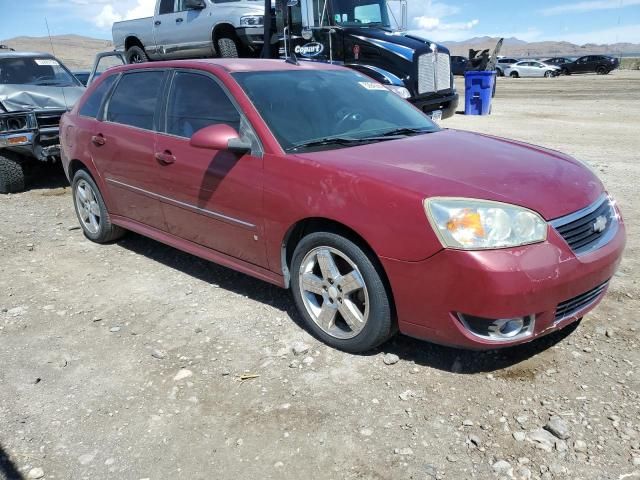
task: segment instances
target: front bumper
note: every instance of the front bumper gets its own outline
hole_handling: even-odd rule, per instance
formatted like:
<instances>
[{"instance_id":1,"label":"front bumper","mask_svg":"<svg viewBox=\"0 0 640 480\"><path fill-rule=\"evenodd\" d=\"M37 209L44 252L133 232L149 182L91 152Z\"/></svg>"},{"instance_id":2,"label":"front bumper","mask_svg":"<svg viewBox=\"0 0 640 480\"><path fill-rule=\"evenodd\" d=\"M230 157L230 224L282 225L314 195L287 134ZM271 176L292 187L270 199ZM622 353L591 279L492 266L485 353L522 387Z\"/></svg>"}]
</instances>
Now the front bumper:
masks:
<instances>
[{"instance_id":1,"label":"front bumper","mask_svg":"<svg viewBox=\"0 0 640 480\"><path fill-rule=\"evenodd\" d=\"M621 220L617 233L610 241L599 249L577 257L558 233L550 227L548 239L544 243L514 248L484 251L461 251L446 249L423 261L409 262L385 258L381 259L389 279L394 297L400 330L404 334L442 344L473 349L484 349L510 346L530 341L572 323L594 308L604 295L606 288L589 304L567 316L557 319L556 312L558 305L591 290L608 281L614 274L619 264L626 240L624 224ZM499 341L480 338L469 331L459 319L458 313L490 319L521 317L535 315L535 326L527 337L510 341Z\"/></svg>"},{"instance_id":2,"label":"front bumper","mask_svg":"<svg viewBox=\"0 0 640 480\"><path fill-rule=\"evenodd\" d=\"M448 118L454 115L458 106L459 98L457 92L453 91L452 93L444 95L436 95L413 97L409 98L409 101L424 112L429 113L439 110L442 111L442 118Z\"/></svg>"},{"instance_id":3,"label":"front bumper","mask_svg":"<svg viewBox=\"0 0 640 480\"><path fill-rule=\"evenodd\" d=\"M264 41L264 26L256 26L254 27L244 27L236 28L236 32L241 41L244 45L249 46L258 47L263 45Z\"/></svg>"}]
</instances>

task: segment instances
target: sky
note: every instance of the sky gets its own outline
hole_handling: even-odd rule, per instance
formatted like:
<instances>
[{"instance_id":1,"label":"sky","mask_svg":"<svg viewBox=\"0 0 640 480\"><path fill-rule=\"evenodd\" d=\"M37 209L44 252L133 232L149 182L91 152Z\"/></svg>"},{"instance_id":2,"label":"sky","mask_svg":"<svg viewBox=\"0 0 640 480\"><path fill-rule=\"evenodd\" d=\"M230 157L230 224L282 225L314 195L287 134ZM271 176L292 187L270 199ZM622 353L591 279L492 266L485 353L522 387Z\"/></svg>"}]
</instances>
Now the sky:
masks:
<instances>
[{"instance_id":1,"label":"sky","mask_svg":"<svg viewBox=\"0 0 640 480\"><path fill-rule=\"evenodd\" d=\"M488 0L483 2L468 0L408 0L409 29L434 41L458 41L478 36L488 36L515 37L524 41L563 40L578 44L627 42L640 43L640 0L559 0ZM8 39L17 36L47 36L46 20L52 35L75 34L106 39L111 39L111 26L114 21L152 15L156 0L0 0L0 38Z\"/></svg>"}]
</instances>

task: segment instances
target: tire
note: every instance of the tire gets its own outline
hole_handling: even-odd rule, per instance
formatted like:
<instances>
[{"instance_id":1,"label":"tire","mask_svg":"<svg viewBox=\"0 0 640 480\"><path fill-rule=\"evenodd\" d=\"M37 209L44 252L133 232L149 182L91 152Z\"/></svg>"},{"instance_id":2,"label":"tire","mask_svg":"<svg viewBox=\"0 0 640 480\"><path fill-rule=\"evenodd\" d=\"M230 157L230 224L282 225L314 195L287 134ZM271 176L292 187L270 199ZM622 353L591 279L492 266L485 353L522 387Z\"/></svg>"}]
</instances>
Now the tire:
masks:
<instances>
[{"instance_id":1,"label":"tire","mask_svg":"<svg viewBox=\"0 0 640 480\"><path fill-rule=\"evenodd\" d=\"M514 72L516 71L512 72L511 71L510 76L512 78L519 78L519 76L518 72Z\"/></svg>"},{"instance_id":2,"label":"tire","mask_svg":"<svg viewBox=\"0 0 640 480\"><path fill-rule=\"evenodd\" d=\"M146 53L142 47L135 45L128 48L125 54L126 60L128 64L144 63L150 61Z\"/></svg>"},{"instance_id":3,"label":"tire","mask_svg":"<svg viewBox=\"0 0 640 480\"><path fill-rule=\"evenodd\" d=\"M291 263L292 291L295 303L309 331L325 343L334 348L353 353L365 352L378 346L390 338L396 330L390 296L383 280L384 275L376 260L351 240L335 233L317 232L304 236L295 249ZM328 320L323 323L322 316Z\"/></svg>"},{"instance_id":4,"label":"tire","mask_svg":"<svg viewBox=\"0 0 640 480\"><path fill-rule=\"evenodd\" d=\"M606 67L601 66L596 69L596 73L599 75L604 75L608 74Z\"/></svg>"},{"instance_id":5,"label":"tire","mask_svg":"<svg viewBox=\"0 0 640 480\"><path fill-rule=\"evenodd\" d=\"M217 39L217 50L219 57L224 58L239 58L238 47L236 43L233 39L225 37Z\"/></svg>"},{"instance_id":6,"label":"tire","mask_svg":"<svg viewBox=\"0 0 640 480\"><path fill-rule=\"evenodd\" d=\"M547 71L544 73L544 77L547 78L551 78L553 76L553 72L551 71Z\"/></svg>"},{"instance_id":7,"label":"tire","mask_svg":"<svg viewBox=\"0 0 640 480\"><path fill-rule=\"evenodd\" d=\"M0 193L14 193L19 192L25 189L25 176L22 164L11 156L6 154L0 153Z\"/></svg>"},{"instance_id":8,"label":"tire","mask_svg":"<svg viewBox=\"0 0 640 480\"><path fill-rule=\"evenodd\" d=\"M502 77L504 77L504 73L501 69L497 68L496 67L497 76Z\"/></svg>"},{"instance_id":9,"label":"tire","mask_svg":"<svg viewBox=\"0 0 640 480\"><path fill-rule=\"evenodd\" d=\"M564 75L568 76L571 75L570 71L566 68L562 68L561 70L561 74Z\"/></svg>"},{"instance_id":10,"label":"tire","mask_svg":"<svg viewBox=\"0 0 640 480\"><path fill-rule=\"evenodd\" d=\"M104 243L111 242L123 236L127 231L111 223L110 217L102 196L98 188L90 174L84 170L78 170L75 174L72 181L72 194L75 211L81 227L86 237L90 240L97 243Z\"/></svg>"}]
</instances>

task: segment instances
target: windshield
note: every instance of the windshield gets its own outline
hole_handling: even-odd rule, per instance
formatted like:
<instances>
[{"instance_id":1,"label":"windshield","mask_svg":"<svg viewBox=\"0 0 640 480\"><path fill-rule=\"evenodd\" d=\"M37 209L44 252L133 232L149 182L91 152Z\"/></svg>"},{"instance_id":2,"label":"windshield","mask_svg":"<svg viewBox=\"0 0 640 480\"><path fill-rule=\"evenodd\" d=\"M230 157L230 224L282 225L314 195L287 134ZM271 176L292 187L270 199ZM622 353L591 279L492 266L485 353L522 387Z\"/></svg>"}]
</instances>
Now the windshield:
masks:
<instances>
[{"instance_id":1,"label":"windshield","mask_svg":"<svg viewBox=\"0 0 640 480\"><path fill-rule=\"evenodd\" d=\"M380 26L390 28L390 23L387 8L386 0L332 0L332 11L333 19L336 25L361 27L369 25Z\"/></svg>"},{"instance_id":2,"label":"windshield","mask_svg":"<svg viewBox=\"0 0 640 480\"><path fill-rule=\"evenodd\" d=\"M13 58L6 58L0 59L0 84L32 85L41 86L56 86L60 87L75 86L79 86L79 82L57 60L50 58L24 57L17 57Z\"/></svg>"},{"instance_id":3,"label":"windshield","mask_svg":"<svg viewBox=\"0 0 640 480\"><path fill-rule=\"evenodd\" d=\"M392 139L403 136L438 131L438 127L424 114L384 86L357 72L332 70L281 71L245 72L233 74L285 151L299 151L313 149L343 148L352 145ZM323 145L304 146L321 140ZM326 142L333 138L340 142Z\"/></svg>"}]
</instances>

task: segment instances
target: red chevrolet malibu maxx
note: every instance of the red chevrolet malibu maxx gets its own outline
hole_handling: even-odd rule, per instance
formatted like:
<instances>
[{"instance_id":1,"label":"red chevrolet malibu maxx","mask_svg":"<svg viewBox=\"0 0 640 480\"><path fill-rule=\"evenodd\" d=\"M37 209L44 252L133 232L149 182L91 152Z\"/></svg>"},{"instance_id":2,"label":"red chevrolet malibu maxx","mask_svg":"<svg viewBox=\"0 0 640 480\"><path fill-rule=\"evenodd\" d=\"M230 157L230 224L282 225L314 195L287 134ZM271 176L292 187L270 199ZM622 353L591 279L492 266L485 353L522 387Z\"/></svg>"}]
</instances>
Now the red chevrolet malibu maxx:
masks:
<instances>
[{"instance_id":1,"label":"red chevrolet malibu maxx","mask_svg":"<svg viewBox=\"0 0 640 480\"><path fill-rule=\"evenodd\" d=\"M276 60L229 59L163 62L119 67L105 73L63 119L61 127L65 170L72 184L75 209L86 237L96 242L110 242L129 229L182 250L292 290L295 302L310 331L331 346L356 353L379 345L397 331L439 343L470 348L493 348L526 342L577 321L601 300L620 260L625 242L624 226L616 205L592 170L564 154L511 140L438 128L429 118L380 84L352 70L308 61L297 65Z\"/></svg>"}]
</instances>

